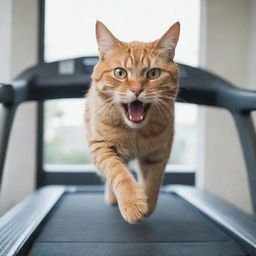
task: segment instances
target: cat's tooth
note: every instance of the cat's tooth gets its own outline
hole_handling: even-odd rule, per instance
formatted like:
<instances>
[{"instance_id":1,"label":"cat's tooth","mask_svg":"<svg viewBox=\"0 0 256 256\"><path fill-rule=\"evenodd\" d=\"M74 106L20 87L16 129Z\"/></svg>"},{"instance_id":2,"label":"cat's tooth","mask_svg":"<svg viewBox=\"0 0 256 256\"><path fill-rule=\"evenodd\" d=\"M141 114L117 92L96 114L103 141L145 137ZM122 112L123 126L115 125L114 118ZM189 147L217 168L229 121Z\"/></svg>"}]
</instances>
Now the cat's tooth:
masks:
<instances>
[{"instance_id":1,"label":"cat's tooth","mask_svg":"<svg viewBox=\"0 0 256 256\"><path fill-rule=\"evenodd\" d=\"M140 122L143 118L143 115L141 115L140 120Z\"/></svg>"},{"instance_id":2,"label":"cat's tooth","mask_svg":"<svg viewBox=\"0 0 256 256\"><path fill-rule=\"evenodd\" d=\"M130 113L128 117L129 117L129 120L132 120L132 115Z\"/></svg>"}]
</instances>

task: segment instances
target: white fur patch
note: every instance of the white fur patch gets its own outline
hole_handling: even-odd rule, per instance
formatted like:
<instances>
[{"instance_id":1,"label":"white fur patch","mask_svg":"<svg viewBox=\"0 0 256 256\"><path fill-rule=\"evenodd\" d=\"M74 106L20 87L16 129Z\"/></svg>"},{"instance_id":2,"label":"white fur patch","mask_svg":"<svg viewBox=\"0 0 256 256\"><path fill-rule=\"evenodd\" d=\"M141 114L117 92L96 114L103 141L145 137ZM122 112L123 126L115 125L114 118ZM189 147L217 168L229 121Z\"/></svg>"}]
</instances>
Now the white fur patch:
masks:
<instances>
[{"instance_id":1,"label":"white fur patch","mask_svg":"<svg viewBox=\"0 0 256 256\"><path fill-rule=\"evenodd\" d=\"M135 101L137 98L133 91L128 90L126 94L126 97L124 98L122 98L122 103L126 103L125 104Z\"/></svg>"}]
</instances>

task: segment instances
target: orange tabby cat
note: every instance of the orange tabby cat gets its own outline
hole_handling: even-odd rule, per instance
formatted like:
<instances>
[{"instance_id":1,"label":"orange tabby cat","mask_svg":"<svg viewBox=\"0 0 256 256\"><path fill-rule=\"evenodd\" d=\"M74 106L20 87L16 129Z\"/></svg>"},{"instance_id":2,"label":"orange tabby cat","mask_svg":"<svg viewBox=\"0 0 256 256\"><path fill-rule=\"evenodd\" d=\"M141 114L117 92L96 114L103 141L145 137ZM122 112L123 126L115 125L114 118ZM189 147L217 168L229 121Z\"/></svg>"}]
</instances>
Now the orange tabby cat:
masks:
<instances>
[{"instance_id":1,"label":"orange tabby cat","mask_svg":"<svg viewBox=\"0 0 256 256\"><path fill-rule=\"evenodd\" d=\"M178 69L173 60L175 49L179 36L180 25L177 21L160 39L153 42L145 43L136 41L128 43L119 41L106 27L103 23L97 21L96 26L96 34L99 51L100 59L94 69L92 77L92 84L86 98L86 122L88 139L93 158L99 173L106 180L105 191L105 197L107 202L118 205L123 218L130 223L135 223L150 215L155 209L164 171L168 160L173 140L174 124L174 104L178 89ZM139 166L138 183L126 167L129 160L137 158Z\"/></svg>"}]
</instances>

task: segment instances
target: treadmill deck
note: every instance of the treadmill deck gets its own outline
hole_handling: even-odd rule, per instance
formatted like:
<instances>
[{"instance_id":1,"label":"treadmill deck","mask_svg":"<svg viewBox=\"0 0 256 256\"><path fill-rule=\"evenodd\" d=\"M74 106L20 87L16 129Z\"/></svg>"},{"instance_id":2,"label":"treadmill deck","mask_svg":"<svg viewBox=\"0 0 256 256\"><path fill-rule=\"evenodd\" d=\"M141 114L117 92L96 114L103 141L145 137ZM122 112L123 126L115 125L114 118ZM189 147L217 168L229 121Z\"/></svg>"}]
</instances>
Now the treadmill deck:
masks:
<instances>
[{"instance_id":1,"label":"treadmill deck","mask_svg":"<svg viewBox=\"0 0 256 256\"><path fill-rule=\"evenodd\" d=\"M65 193L50 214L35 240L28 254L30 256L67 256L73 255L78 256L96 255L99 256L114 256L127 255L132 256L137 255L141 256L148 255L194 256L207 255L205 256L232 255L247 255L231 237L222 230L215 224L191 205L175 194L163 192L160 195L157 208L153 215L138 224L129 224L124 221L117 207L112 206L105 204L103 193L95 191L96 192L83 192Z\"/></svg>"}]
</instances>

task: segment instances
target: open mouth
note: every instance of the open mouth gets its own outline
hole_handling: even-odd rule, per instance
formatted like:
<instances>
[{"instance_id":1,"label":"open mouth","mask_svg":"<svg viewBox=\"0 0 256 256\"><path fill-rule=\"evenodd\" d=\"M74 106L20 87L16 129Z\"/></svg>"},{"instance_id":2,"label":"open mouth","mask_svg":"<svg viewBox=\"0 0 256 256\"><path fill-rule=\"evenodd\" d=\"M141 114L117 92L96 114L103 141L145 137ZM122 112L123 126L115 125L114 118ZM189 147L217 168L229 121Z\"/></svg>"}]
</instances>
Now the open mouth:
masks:
<instances>
[{"instance_id":1,"label":"open mouth","mask_svg":"<svg viewBox=\"0 0 256 256\"><path fill-rule=\"evenodd\" d=\"M123 106L125 110L127 118L132 122L137 123L138 123L142 122L145 118L147 113L150 106L151 105L147 104L141 102L137 100L127 104L123 104Z\"/></svg>"}]
</instances>

